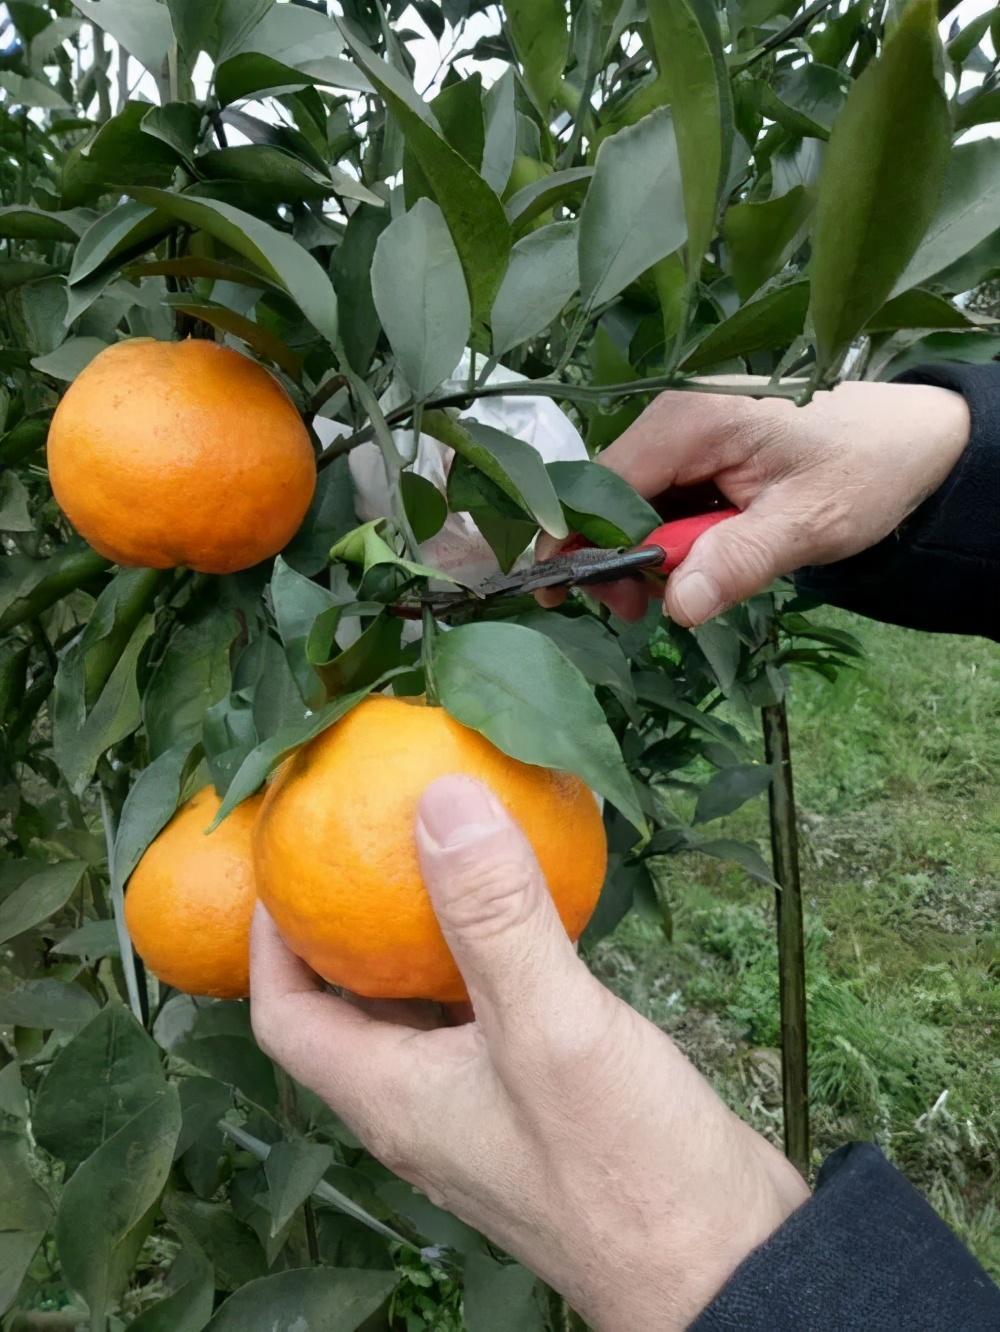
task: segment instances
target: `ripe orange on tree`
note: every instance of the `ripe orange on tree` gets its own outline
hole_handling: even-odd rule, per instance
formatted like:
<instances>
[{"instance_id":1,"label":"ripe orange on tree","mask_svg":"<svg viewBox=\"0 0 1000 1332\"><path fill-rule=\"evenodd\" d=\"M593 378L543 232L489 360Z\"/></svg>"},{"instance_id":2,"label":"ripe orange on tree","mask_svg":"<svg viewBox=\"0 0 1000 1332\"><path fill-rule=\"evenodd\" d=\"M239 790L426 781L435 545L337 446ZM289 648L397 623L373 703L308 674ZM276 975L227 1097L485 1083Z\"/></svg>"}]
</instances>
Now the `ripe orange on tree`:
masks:
<instances>
[{"instance_id":1,"label":"ripe orange on tree","mask_svg":"<svg viewBox=\"0 0 1000 1332\"><path fill-rule=\"evenodd\" d=\"M125 917L132 943L150 970L162 981L187 993L218 998L239 998L249 995L249 933L256 900L250 835L263 798L257 795L236 808L211 834L205 834L221 803L212 786L206 786L187 802L147 849L130 879L125 898Z\"/></svg>"},{"instance_id":2,"label":"ripe orange on tree","mask_svg":"<svg viewBox=\"0 0 1000 1332\"><path fill-rule=\"evenodd\" d=\"M97 551L119 564L156 568L186 566L204 573L226 574L251 566L279 551L298 529L312 499L316 481L315 458L305 426L281 384L261 365L212 341L196 339L174 342L137 337L111 345L87 365L65 394L54 415L48 438L49 475L55 497L71 522Z\"/></svg>"},{"instance_id":3,"label":"ripe orange on tree","mask_svg":"<svg viewBox=\"0 0 1000 1332\"><path fill-rule=\"evenodd\" d=\"M593 911L606 873L606 844L602 818L592 793L577 777L513 760L438 707L416 700L372 696L302 748L279 771L264 799L252 837L257 891L289 946L326 980L367 997L459 1001L467 997L464 983L440 930L421 877L414 837L415 810L422 791L436 778L461 773L485 782L523 829L537 855L560 916L571 938L579 937Z\"/></svg>"}]
</instances>

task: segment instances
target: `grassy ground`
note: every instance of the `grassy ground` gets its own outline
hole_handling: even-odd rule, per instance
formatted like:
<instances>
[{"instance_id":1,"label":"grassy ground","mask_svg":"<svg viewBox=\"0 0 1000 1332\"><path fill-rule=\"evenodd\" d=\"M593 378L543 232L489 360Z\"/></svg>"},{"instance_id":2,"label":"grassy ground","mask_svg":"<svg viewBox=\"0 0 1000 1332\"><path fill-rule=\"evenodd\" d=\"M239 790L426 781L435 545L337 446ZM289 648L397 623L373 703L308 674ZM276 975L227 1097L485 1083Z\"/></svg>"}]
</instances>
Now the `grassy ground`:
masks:
<instances>
[{"instance_id":1,"label":"grassy ground","mask_svg":"<svg viewBox=\"0 0 1000 1332\"><path fill-rule=\"evenodd\" d=\"M855 631L870 654L859 673L847 673L833 686L810 674L796 674L789 703L801 833L809 947L810 1035L815 1160L848 1138L875 1139L925 1193L994 1274L1000 1278L1000 715L1000 648L982 641L920 635L823 610L815 618ZM618 991L672 1033L738 1111L774 1138L780 1134L777 998L772 907L767 891L716 861L686 856L663 862L662 888L675 916L672 943L654 924L632 917L596 950L595 969ZM767 847L766 804L761 799L729 818L726 831Z\"/></svg>"}]
</instances>

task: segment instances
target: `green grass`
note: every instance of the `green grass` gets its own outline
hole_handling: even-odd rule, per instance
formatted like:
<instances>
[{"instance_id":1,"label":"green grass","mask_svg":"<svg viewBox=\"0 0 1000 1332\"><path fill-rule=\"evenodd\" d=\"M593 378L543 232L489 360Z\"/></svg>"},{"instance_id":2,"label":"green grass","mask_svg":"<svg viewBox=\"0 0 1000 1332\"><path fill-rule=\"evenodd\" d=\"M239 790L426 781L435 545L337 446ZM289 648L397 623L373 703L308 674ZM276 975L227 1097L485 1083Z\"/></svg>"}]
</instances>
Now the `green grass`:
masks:
<instances>
[{"instance_id":1,"label":"green grass","mask_svg":"<svg viewBox=\"0 0 1000 1332\"><path fill-rule=\"evenodd\" d=\"M850 1139L875 1139L922 1190L995 1276L1000 1276L1000 1219L997 1166L1000 1155L1000 783L1000 648L978 640L921 635L825 610L815 618L856 632L870 654L859 672L847 672L834 684L796 672L789 702L807 914L812 1118L816 1163L835 1146ZM780 1138L777 994L772 902L767 891L720 862L688 856L661 862L661 889L675 917L672 943L654 924L633 916L595 951L594 968L617 990L672 1034L736 1109L776 1141ZM759 799L726 820L726 833L767 845L766 802Z\"/></svg>"}]
</instances>

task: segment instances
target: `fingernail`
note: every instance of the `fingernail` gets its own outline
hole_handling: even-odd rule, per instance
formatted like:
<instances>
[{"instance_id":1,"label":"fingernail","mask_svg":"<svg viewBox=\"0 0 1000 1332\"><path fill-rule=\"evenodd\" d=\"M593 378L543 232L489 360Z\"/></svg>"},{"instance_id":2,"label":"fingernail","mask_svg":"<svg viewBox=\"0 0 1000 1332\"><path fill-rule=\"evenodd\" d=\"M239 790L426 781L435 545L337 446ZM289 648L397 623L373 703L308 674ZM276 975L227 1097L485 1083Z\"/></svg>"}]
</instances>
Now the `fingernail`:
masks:
<instances>
[{"instance_id":1,"label":"fingernail","mask_svg":"<svg viewBox=\"0 0 1000 1332\"><path fill-rule=\"evenodd\" d=\"M722 609L723 600L720 588L714 578L700 571L692 571L681 578L672 588L674 605L684 619L693 625L700 624L709 619Z\"/></svg>"},{"instance_id":2,"label":"fingernail","mask_svg":"<svg viewBox=\"0 0 1000 1332\"><path fill-rule=\"evenodd\" d=\"M418 808L418 823L433 842L442 848L468 844L492 835L504 824L504 808L485 786L470 778L455 776L438 779L423 793Z\"/></svg>"}]
</instances>

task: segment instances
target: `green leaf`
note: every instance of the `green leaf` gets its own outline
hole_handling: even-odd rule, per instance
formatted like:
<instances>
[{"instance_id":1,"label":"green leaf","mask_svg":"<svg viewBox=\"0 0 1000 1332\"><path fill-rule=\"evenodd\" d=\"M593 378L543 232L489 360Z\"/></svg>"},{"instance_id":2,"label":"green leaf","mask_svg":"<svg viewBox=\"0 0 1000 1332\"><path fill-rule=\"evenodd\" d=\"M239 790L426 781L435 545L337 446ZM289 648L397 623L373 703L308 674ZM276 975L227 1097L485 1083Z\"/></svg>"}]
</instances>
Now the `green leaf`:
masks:
<instances>
[{"instance_id":1,"label":"green leaf","mask_svg":"<svg viewBox=\"0 0 1000 1332\"><path fill-rule=\"evenodd\" d=\"M690 841L688 849L737 864L747 872L750 877L771 887L778 887L771 870L755 848L747 844L730 839L721 838L704 841Z\"/></svg>"},{"instance_id":2,"label":"green leaf","mask_svg":"<svg viewBox=\"0 0 1000 1332\"><path fill-rule=\"evenodd\" d=\"M200 137L202 121L202 112L194 102L170 102L160 106L151 108L142 118L140 125L142 131L168 145L189 168L193 169L195 150Z\"/></svg>"},{"instance_id":3,"label":"green leaf","mask_svg":"<svg viewBox=\"0 0 1000 1332\"><path fill-rule=\"evenodd\" d=\"M98 217L82 235L75 249L68 279L70 285L81 282L125 250L131 250L136 243L154 238L165 230L168 225L165 219L153 209L133 201L126 201Z\"/></svg>"},{"instance_id":4,"label":"green leaf","mask_svg":"<svg viewBox=\"0 0 1000 1332\"><path fill-rule=\"evenodd\" d=\"M403 622L399 617L384 613L377 616L350 646L330 657L332 630L311 638L308 647L309 660L313 661L325 687L326 697L336 697L348 691L374 684L388 672L400 664L400 645ZM322 653L317 652L322 641L324 645ZM322 617L315 627L319 630L322 624Z\"/></svg>"},{"instance_id":5,"label":"green leaf","mask_svg":"<svg viewBox=\"0 0 1000 1332\"><path fill-rule=\"evenodd\" d=\"M581 945L585 952L611 933L632 908L638 895L653 889L649 870L645 862L625 863L621 855L612 853L609 858L607 875L596 908L581 938Z\"/></svg>"},{"instance_id":6,"label":"green leaf","mask_svg":"<svg viewBox=\"0 0 1000 1332\"><path fill-rule=\"evenodd\" d=\"M181 1122L177 1089L169 1085L111 1136L78 1168L63 1190L56 1227L56 1241L62 1272L69 1286L85 1298L95 1326L102 1326L110 1307L128 1281L135 1259L152 1222L152 1213L167 1179Z\"/></svg>"},{"instance_id":7,"label":"green leaf","mask_svg":"<svg viewBox=\"0 0 1000 1332\"><path fill-rule=\"evenodd\" d=\"M300 382L302 378L302 358L264 325L240 314L228 307L205 298L185 296L170 296L165 303L172 309L192 316L243 341L261 357L272 362L285 372L293 381Z\"/></svg>"},{"instance_id":8,"label":"green leaf","mask_svg":"<svg viewBox=\"0 0 1000 1332\"><path fill-rule=\"evenodd\" d=\"M213 1265L216 1285L220 1290L227 1291L242 1287L260 1277L266 1268L265 1256L255 1234L235 1216L229 1203L209 1203L185 1194L169 1192L163 1201L163 1211L173 1230L191 1247L206 1254ZM172 1327L164 1332L175 1332Z\"/></svg>"},{"instance_id":9,"label":"green leaf","mask_svg":"<svg viewBox=\"0 0 1000 1332\"><path fill-rule=\"evenodd\" d=\"M431 539L440 531L448 515L448 506L445 498L433 483L417 473L405 471L400 478L400 488L406 513L416 540L421 543Z\"/></svg>"},{"instance_id":10,"label":"green leaf","mask_svg":"<svg viewBox=\"0 0 1000 1332\"><path fill-rule=\"evenodd\" d=\"M163 752L140 772L125 801L119 821L114 844L114 877L117 884L124 885L148 847L172 818L180 803L184 780L191 758L191 742L187 740Z\"/></svg>"},{"instance_id":11,"label":"green leaf","mask_svg":"<svg viewBox=\"0 0 1000 1332\"><path fill-rule=\"evenodd\" d=\"M155 75L163 71L174 37L168 9L154 0L93 0L73 0L75 7L98 28L107 33L119 43L141 64Z\"/></svg>"},{"instance_id":12,"label":"green leaf","mask_svg":"<svg viewBox=\"0 0 1000 1332\"><path fill-rule=\"evenodd\" d=\"M809 299L809 286L805 280L797 280L761 293L707 333L682 362L682 370L700 371L739 356L786 345L803 331Z\"/></svg>"},{"instance_id":13,"label":"green leaf","mask_svg":"<svg viewBox=\"0 0 1000 1332\"><path fill-rule=\"evenodd\" d=\"M871 316L881 307L914 254L938 206L949 153L950 127L947 107L939 81L940 48L935 0L913 0L887 41L881 55L855 82L829 142L820 185L813 239L811 321L815 329L819 369L830 370Z\"/></svg>"},{"instance_id":14,"label":"green leaf","mask_svg":"<svg viewBox=\"0 0 1000 1332\"><path fill-rule=\"evenodd\" d=\"M720 620L716 619L694 628L692 634L709 665L722 691L727 694L735 682L740 662L741 648L739 636L732 627Z\"/></svg>"},{"instance_id":15,"label":"green leaf","mask_svg":"<svg viewBox=\"0 0 1000 1332\"><path fill-rule=\"evenodd\" d=\"M87 921L77 929L72 931L52 946L51 952L55 955L77 957L89 965L103 957L110 956L118 956L120 952L116 927L113 920L100 919Z\"/></svg>"},{"instance_id":16,"label":"green leaf","mask_svg":"<svg viewBox=\"0 0 1000 1332\"><path fill-rule=\"evenodd\" d=\"M772 83L757 80L756 87L761 112L794 135L827 139L844 102L846 76L840 71L818 63L807 63L782 74Z\"/></svg>"},{"instance_id":17,"label":"green leaf","mask_svg":"<svg viewBox=\"0 0 1000 1332\"><path fill-rule=\"evenodd\" d=\"M175 149L165 142L142 131L142 122L150 109L147 102L130 101L113 117L96 128L73 147L62 161L62 203L66 207L93 201L111 190L120 193L125 186L168 185L181 159Z\"/></svg>"},{"instance_id":18,"label":"green leaf","mask_svg":"<svg viewBox=\"0 0 1000 1332\"><path fill-rule=\"evenodd\" d=\"M570 168L549 174L521 188L507 200L505 207L510 222L523 226L555 205L577 197L583 193L585 185L594 176L594 167L587 166Z\"/></svg>"},{"instance_id":19,"label":"green leaf","mask_svg":"<svg viewBox=\"0 0 1000 1332\"><path fill-rule=\"evenodd\" d=\"M556 492L540 454L534 447L504 432L469 418L456 421L441 411L425 414L424 427L427 432L453 448L457 454L482 472L524 511L533 516L542 528L556 538L565 537L568 532Z\"/></svg>"},{"instance_id":20,"label":"green leaf","mask_svg":"<svg viewBox=\"0 0 1000 1332\"><path fill-rule=\"evenodd\" d=\"M333 1150L329 1145L298 1140L279 1142L272 1146L264 1165L269 1192L269 1208L271 1215L271 1237L276 1236L310 1195L333 1162Z\"/></svg>"},{"instance_id":21,"label":"green leaf","mask_svg":"<svg viewBox=\"0 0 1000 1332\"><path fill-rule=\"evenodd\" d=\"M326 689L307 657L306 648L312 628L318 616L337 604L337 598L326 588L295 571L279 556L275 562L270 585L270 593L277 626L289 665L303 700L308 707L318 707L326 700Z\"/></svg>"},{"instance_id":22,"label":"green leaf","mask_svg":"<svg viewBox=\"0 0 1000 1332\"><path fill-rule=\"evenodd\" d=\"M521 761L574 773L614 804L644 834L646 823L616 740L585 678L557 647L544 635L512 623L479 623L458 627L440 638L435 659L440 700L452 717L482 734L505 753Z\"/></svg>"},{"instance_id":23,"label":"green leaf","mask_svg":"<svg viewBox=\"0 0 1000 1332\"><path fill-rule=\"evenodd\" d=\"M7 94L8 103L27 109L37 108L63 110L67 110L67 102L57 89L46 80L20 75L12 71L5 70L0 73L0 89Z\"/></svg>"},{"instance_id":24,"label":"green leaf","mask_svg":"<svg viewBox=\"0 0 1000 1332\"><path fill-rule=\"evenodd\" d=\"M462 266L440 207L425 197L381 232L375 247L371 273L372 298L400 369L416 398L422 399L454 371L470 335L471 311Z\"/></svg>"},{"instance_id":25,"label":"green leaf","mask_svg":"<svg viewBox=\"0 0 1000 1332\"><path fill-rule=\"evenodd\" d=\"M956 118L956 129L962 131L980 124L988 123L1000 120L1000 88L994 87L986 91L981 91L969 97L960 104Z\"/></svg>"},{"instance_id":26,"label":"green leaf","mask_svg":"<svg viewBox=\"0 0 1000 1332\"><path fill-rule=\"evenodd\" d=\"M967 329L978 324L994 322L983 316L977 316L961 309L945 296L925 289L914 288L903 292L888 301L869 321L865 329L869 332L892 332L899 329L916 328L947 329Z\"/></svg>"},{"instance_id":27,"label":"green leaf","mask_svg":"<svg viewBox=\"0 0 1000 1332\"><path fill-rule=\"evenodd\" d=\"M77 1167L164 1092L165 1080L157 1047L126 1007L114 1002L100 1011L57 1055L40 1086L33 1111L33 1132L40 1145L65 1163L67 1179Z\"/></svg>"},{"instance_id":28,"label":"green leaf","mask_svg":"<svg viewBox=\"0 0 1000 1332\"><path fill-rule=\"evenodd\" d=\"M544 1332L546 1325L538 1295L538 1283L533 1273L516 1263L502 1264L485 1254L473 1253L467 1257L464 1270L464 1297L463 1304L464 1324L468 1332L507 1332L516 1326L520 1332Z\"/></svg>"},{"instance_id":29,"label":"green leaf","mask_svg":"<svg viewBox=\"0 0 1000 1332\"><path fill-rule=\"evenodd\" d=\"M215 828L229 812L257 791L270 773L285 757L340 719L372 691L373 686L369 685L352 693L333 700L284 729L252 750L243 762L233 779L211 827Z\"/></svg>"},{"instance_id":30,"label":"green leaf","mask_svg":"<svg viewBox=\"0 0 1000 1332\"><path fill-rule=\"evenodd\" d=\"M444 140L432 118L431 112L397 70L377 57L345 28L344 36L356 60L378 90L402 128L407 143L443 213L462 264L474 320L486 320L506 267L511 243L510 225L497 195L470 164Z\"/></svg>"},{"instance_id":31,"label":"green leaf","mask_svg":"<svg viewBox=\"0 0 1000 1332\"><path fill-rule=\"evenodd\" d=\"M582 535L598 546L615 547L641 543L661 522L656 510L624 480L608 468L596 463L585 461L566 461L547 464L547 470L563 508L564 515L572 530Z\"/></svg>"},{"instance_id":32,"label":"green leaf","mask_svg":"<svg viewBox=\"0 0 1000 1332\"><path fill-rule=\"evenodd\" d=\"M489 186L499 195L504 191L510 176L516 150L516 110L515 101L516 79L513 69L509 69L484 93L485 137L480 171Z\"/></svg>"},{"instance_id":33,"label":"green leaf","mask_svg":"<svg viewBox=\"0 0 1000 1332\"><path fill-rule=\"evenodd\" d=\"M69 338L50 354L32 357L31 365L41 373L56 379L69 382L75 379L91 360L109 345L99 338L82 336Z\"/></svg>"},{"instance_id":34,"label":"green leaf","mask_svg":"<svg viewBox=\"0 0 1000 1332\"><path fill-rule=\"evenodd\" d=\"M681 174L687 226L689 279L697 279L704 255L713 236L720 197L729 168L733 128L732 100L715 5L706 0L676 0L668 4L654 4L649 7L649 21L657 63L669 94Z\"/></svg>"},{"instance_id":35,"label":"green leaf","mask_svg":"<svg viewBox=\"0 0 1000 1332\"><path fill-rule=\"evenodd\" d=\"M920 284L939 273L973 250L995 232L1000 211L1000 139L983 138L956 146L949 157L940 204L915 253L893 288L894 295Z\"/></svg>"},{"instance_id":36,"label":"green leaf","mask_svg":"<svg viewBox=\"0 0 1000 1332\"><path fill-rule=\"evenodd\" d=\"M784 266L801 239L815 202L813 194L803 186L798 185L779 197L762 202L745 202L732 205L726 213L721 226L728 256L728 265L740 297L745 300Z\"/></svg>"},{"instance_id":37,"label":"green leaf","mask_svg":"<svg viewBox=\"0 0 1000 1332\"><path fill-rule=\"evenodd\" d=\"M231 57L218 65L215 72L215 87L220 106L224 107L248 97L254 98L295 91L314 85L319 81L300 70L295 69L270 56L258 53L244 52Z\"/></svg>"},{"instance_id":38,"label":"green leaf","mask_svg":"<svg viewBox=\"0 0 1000 1332\"><path fill-rule=\"evenodd\" d=\"M661 107L632 126L626 127L601 143L596 159L595 172L580 213L578 231L581 293L588 310L613 298L652 265L684 244L687 233L677 145L670 113Z\"/></svg>"},{"instance_id":39,"label":"green leaf","mask_svg":"<svg viewBox=\"0 0 1000 1332\"><path fill-rule=\"evenodd\" d=\"M33 1176L29 1162L26 1136L19 1132L0 1132L0 1232L9 1231L45 1232L52 1220L52 1209L46 1192Z\"/></svg>"},{"instance_id":40,"label":"green leaf","mask_svg":"<svg viewBox=\"0 0 1000 1332\"><path fill-rule=\"evenodd\" d=\"M415 577L429 578L455 583L456 579L445 573L397 555L379 533L387 520L377 519L360 526L340 539L330 550L331 559L339 559L362 565L366 573L372 568L384 565L396 567Z\"/></svg>"},{"instance_id":41,"label":"green leaf","mask_svg":"<svg viewBox=\"0 0 1000 1332\"><path fill-rule=\"evenodd\" d=\"M634 703L635 693L628 661L614 634L593 615L568 616L554 611L532 610L518 616L518 623L550 638L592 685L609 687L627 704Z\"/></svg>"},{"instance_id":42,"label":"green leaf","mask_svg":"<svg viewBox=\"0 0 1000 1332\"><path fill-rule=\"evenodd\" d=\"M199 155L198 166L203 175L210 179L242 181L254 187L260 198L277 203L296 203L303 200L321 201L335 193L382 208L384 201L351 175L334 167L323 173L285 149L271 144L255 143L214 149Z\"/></svg>"},{"instance_id":43,"label":"green leaf","mask_svg":"<svg viewBox=\"0 0 1000 1332\"><path fill-rule=\"evenodd\" d=\"M64 240L76 242L97 215L88 209L73 209L62 211L51 211L25 204L11 204L0 209L0 237L16 239Z\"/></svg>"},{"instance_id":44,"label":"green leaf","mask_svg":"<svg viewBox=\"0 0 1000 1332\"><path fill-rule=\"evenodd\" d=\"M289 65L296 66L336 56L343 48L343 40L337 27L322 9L305 6L264 3L260 0L248 5L246 0L228 0L228 7L234 18L239 15L244 25L242 35L234 29L225 34L227 51L246 50L266 54ZM257 18L249 22L255 9ZM249 11L244 18L240 11Z\"/></svg>"},{"instance_id":45,"label":"green leaf","mask_svg":"<svg viewBox=\"0 0 1000 1332\"><path fill-rule=\"evenodd\" d=\"M354 1332L382 1307L399 1280L397 1273L321 1267L293 1270L260 1278L239 1289L224 1302L209 1324L206 1332L272 1332L278 1328L322 1328L324 1332Z\"/></svg>"},{"instance_id":46,"label":"green leaf","mask_svg":"<svg viewBox=\"0 0 1000 1332\"><path fill-rule=\"evenodd\" d=\"M281 554L286 562L299 573L311 577L328 564L330 546L357 525L354 504L353 489L347 455L342 455L320 469L313 501L296 535Z\"/></svg>"},{"instance_id":47,"label":"green leaf","mask_svg":"<svg viewBox=\"0 0 1000 1332\"><path fill-rule=\"evenodd\" d=\"M21 980L15 987L0 994L0 1025L21 1026L44 1030L73 1031L85 1026L99 1008L93 996L80 985L51 978Z\"/></svg>"},{"instance_id":48,"label":"green leaf","mask_svg":"<svg viewBox=\"0 0 1000 1332\"><path fill-rule=\"evenodd\" d=\"M360 205L352 214L348 222L343 239L334 256L334 280L341 311L341 331L349 363L359 373L367 373L379 336L380 325L373 299L371 274L374 253L379 237L390 221L389 210Z\"/></svg>"},{"instance_id":49,"label":"green leaf","mask_svg":"<svg viewBox=\"0 0 1000 1332\"><path fill-rule=\"evenodd\" d=\"M336 299L330 279L313 256L290 237L250 214L221 201L145 188L130 191L136 198L212 235L260 267L263 273L285 289L317 331L334 344L337 336Z\"/></svg>"},{"instance_id":50,"label":"green leaf","mask_svg":"<svg viewBox=\"0 0 1000 1332\"><path fill-rule=\"evenodd\" d=\"M84 861L72 860L49 866L32 875L0 903L0 945L49 919L64 907L75 891L87 867Z\"/></svg>"},{"instance_id":51,"label":"green leaf","mask_svg":"<svg viewBox=\"0 0 1000 1332\"><path fill-rule=\"evenodd\" d=\"M44 1236L44 1230L24 1231L0 1231L0 1314L5 1313L16 1300L23 1280L32 1264L35 1255Z\"/></svg>"},{"instance_id":52,"label":"green leaf","mask_svg":"<svg viewBox=\"0 0 1000 1332\"><path fill-rule=\"evenodd\" d=\"M772 774L770 767L753 763L728 765L719 770L699 792L694 817L694 823L702 823L727 815L766 790L770 785Z\"/></svg>"},{"instance_id":53,"label":"green leaf","mask_svg":"<svg viewBox=\"0 0 1000 1332\"><path fill-rule=\"evenodd\" d=\"M135 1320L129 1324L129 1332L201 1332L211 1317L214 1303L215 1285L213 1269L205 1254L194 1244L184 1248L171 1269L165 1295L150 1306Z\"/></svg>"},{"instance_id":54,"label":"green leaf","mask_svg":"<svg viewBox=\"0 0 1000 1332\"><path fill-rule=\"evenodd\" d=\"M153 616L146 613L162 577L158 570L130 569L120 571L100 596L83 634L61 660L56 676L53 706L53 747L56 760L73 791L80 795L90 778L101 755L136 729L142 719L136 676L138 659L153 629Z\"/></svg>"},{"instance_id":55,"label":"green leaf","mask_svg":"<svg viewBox=\"0 0 1000 1332\"><path fill-rule=\"evenodd\" d=\"M34 524L28 506L28 492L19 476L12 470L0 474L0 532L30 532L34 530Z\"/></svg>"},{"instance_id":56,"label":"green leaf","mask_svg":"<svg viewBox=\"0 0 1000 1332\"><path fill-rule=\"evenodd\" d=\"M191 746L200 736L203 720L208 709L227 694L230 680L229 650L238 630L233 614L212 609L198 619L179 628L170 639L147 687L142 703L143 719L151 756L157 758L175 747Z\"/></svg>"},{"instance_id":57,"label":"green leaf","mask_svg":"<svg viewBox=\"0 0 1000 1332\"><path fill-rule=\"evenodd\" d=\"M511 252L510 263L493 305L491 317L494 355L501 356L511 348L543 331L562 311L579 286L576 224L567 220L542 227L515 243Z\"/></svg>"},{"instance_id":58,"label":"green leaf","mask_svg":"<svg viewBox=\"0 0 1000 1332\"><path fill-rule=\"evenodd\" d=\"M515 50L524 70L525 81L538 108L545 118L561 82L569 47L566 7L562 0L505 0L504 10Z\"/></svg>"}]
</instances>

